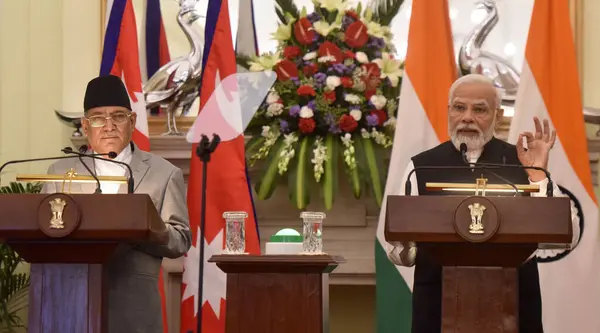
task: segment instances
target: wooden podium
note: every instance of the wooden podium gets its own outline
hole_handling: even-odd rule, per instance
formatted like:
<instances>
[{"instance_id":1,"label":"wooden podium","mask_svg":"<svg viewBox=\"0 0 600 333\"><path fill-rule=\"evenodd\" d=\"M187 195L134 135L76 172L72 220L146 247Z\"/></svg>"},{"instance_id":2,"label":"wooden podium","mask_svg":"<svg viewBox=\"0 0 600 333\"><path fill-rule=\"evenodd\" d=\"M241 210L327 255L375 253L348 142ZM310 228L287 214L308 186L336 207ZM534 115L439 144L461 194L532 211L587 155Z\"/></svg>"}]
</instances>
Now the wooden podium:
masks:
<instances>
[{"instance_id":1,"label":"wooden podium","mask_svg":"<svg viewBox=\"0 0 600 333\"><path fill-rule=\"evenodd\" d=\"M442 333L497 332L518 333L518 282L517 267L527 261L538 249L567 248L572 241L572 229L569 197L553 197L423 196L388 196L385 226L385 239L389 242L416 242L418 253L425 253L443 266L442 293Z\"/></svg>"},{"instance_id":2,"label":"wooden podium","mask_svg":"<svg viewBox=\"0 0 600 333\"><path fill-rule=\"evenodd\" d=\"M344 262L344 258L324 255L216 255L210 258L209 262L215 262L220 269L227 274L226 309L226 333L245 333L249 332L272 333L328 333L328 317L329 307L328 303L329 275L339 264Z\"/></svg>"},{"instance_id":3,"label":"wooden podium","mask_svg":"<svg viewBox=\"0 0 600 333\"><path fill-rule=\"evenodd\" d=\"M106 310L107 304L103 265L120 242L151 242L165 245L167 240L166 228L149 196L145 194L114 194L108 195L55 193L57 194L13 194L0 196L0 239L10 246L31 265L31 283L29 291L28 333L108 333Z\"/></svg>"}]
</instances>

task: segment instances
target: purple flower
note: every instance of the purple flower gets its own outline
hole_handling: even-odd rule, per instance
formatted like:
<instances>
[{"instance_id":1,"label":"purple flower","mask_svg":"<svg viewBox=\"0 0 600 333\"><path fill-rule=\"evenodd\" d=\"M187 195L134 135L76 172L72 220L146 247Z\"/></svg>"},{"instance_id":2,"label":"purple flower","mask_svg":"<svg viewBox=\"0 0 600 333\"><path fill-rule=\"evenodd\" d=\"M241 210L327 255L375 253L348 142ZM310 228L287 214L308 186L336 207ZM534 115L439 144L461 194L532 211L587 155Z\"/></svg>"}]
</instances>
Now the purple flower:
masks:
<instances>
[{"instance_id":1,"label":"purple flower","mask_svg":"<svg viewBox=\"0 0 600 333\"><path fill-rule=\"evenodd\" d=\"M289 126L288 122L282 119L280 119L280 132L285 133L289 132Z\"/></svg>"},{"instance_id":2,"label":"purple flower","mask_svg":"<svg viewBox=\"0 0 600 333\"><path fill-rule=\"evenodd\" d=\"M324 83L326 81L327 75L324 73L318 72L313 75L313 77L316 81L320 83Z\"/></svg>"},{"instance_id":3,"label":"purple flower","mask_svg":"<svg viewBox=\"0 0 600 333\"><path fill-rule=\"evenodd\" d=\"M354 19L352 17L345 15L342 20L342 28L343 30L347 29L347 28L350 24L354 22Z\"/></svg>"},{"instance_id":4,"label":"purple flower","mask_svg":"<svg viewBox=\"0 0 600 333\"><path fill-rule=\"evenodd\" d=\"M334 114L328 113L325 117L325 121L329 126L329 132L336 134L340 133L341 131L338 126L333 115Z\"/></svg>"},{"instance_id":5,"label":"purple flower","mask_svg":"<svg viewBox=\"0 0 600 333\"><path fill-rule=\"evenodd\" d=\"M300 86L300 80L296 77L291 77L290 79L296 86Z\"/></svg>"},{"instance_id":6,"label":"purple flower","mask_svg":"<svg viewBox=\"0 0 600 333\"><path fill-rule=\"evenodd\" d=\"M292 106L291 106L289 111L289 115L293 117L297 117L299 114L301 109L299 105L294 105Z\"/></svg>"},{"instance_id":7,"label":"purple flower","mask_svg":"<svg viewBox=\"0 0 600 333\"><path fill-rule=\"evenodd\" d=\"M376 58L380 58L382 54L381 53L380 51L375 51L374 53Z\"/></svg>"},{"instance_id":8,"label":"purple flower","mask_svg":"<svg viewBox=\"0 0 600 333\"><path fill-rule=\"evenodd\" d=\"M322 18L320 16L317 12L314 12L308 15L307 14L307 19L312 23L314 23Z\"/></svg>"},{"instance_id":9,"label":"purple flower","mask_svg":"<svg viewBox=\"0 0 600 333\"><path fill-rule=\"evenodd\" d=\"M315 80L315 88L320 88L325 84L327 76L325 73L318 72L313 75L313 79Z\"/></svg>"},{"instance_id":10,"label":"purple flower","mask_svg":"<svg viewBox=\"0 0 600 333\"><path fill-rule=\"evenodd\" d=\"M342 75L346 72L348 68L344 64L338 63L335 64L334 63L332 67L329 68L335 70L338 74Z\"/></svg>"},{"instance_id":11,"label":"purple flower","mask_svg":"<svg viewBox=\"0 0 600 333\"><path fill-rule=\"evenodd\" d=\"M316 102L313 100L312 100L308 102L307 106L314 111L316 107Z\"/></svg>"},{"instance_id":12,"label":"purple flower","mask_svg":"<svg viewBox=\"0 0 600 333\"><path fill-rule=\"evenodd\" d=\"M369 126L376 126L379 124L379 120L376 114L371 114L373 115L367 115L366 119Z\"/></svg>"}]
</instances>

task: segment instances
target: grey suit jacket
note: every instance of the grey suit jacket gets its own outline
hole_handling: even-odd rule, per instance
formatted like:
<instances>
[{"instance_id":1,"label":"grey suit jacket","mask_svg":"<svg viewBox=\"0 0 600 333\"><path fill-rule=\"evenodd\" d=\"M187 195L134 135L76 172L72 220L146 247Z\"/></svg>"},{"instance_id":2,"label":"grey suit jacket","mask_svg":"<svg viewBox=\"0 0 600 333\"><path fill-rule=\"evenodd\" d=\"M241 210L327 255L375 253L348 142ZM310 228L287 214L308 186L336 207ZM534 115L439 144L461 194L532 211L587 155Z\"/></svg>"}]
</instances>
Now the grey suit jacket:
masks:
<instances>
[{"instance_id":1,"label":"grey suit jacket","mask_svg":"<svg viewBox=\"0 0 600 333\"><path fill-rule=\"evenodd\" d=\"M191 247L191 239L184 181L182 171L161 157L142 151L134 145L130 165L135 180L134 193L144 193L149 195L167 227L169 240L167 245L145 244L119 244L106 266L109 290L108 295L108 324L110 333L163 333L163 328L160 298L158 290L158 276L163 257L176 258L183 256ZM64 174L72 168L80 175L90 175L78 158L61 160L51 165L48 174ZM71 183L71 193L93 193L96 187L96 183ZM61 191L62 183L48 183L44 186L43 193L53 193ZM90 158L83 158L91 170L95 170L94 160ZM121 185L118 193L127 193L127 185Z\"/></svg>"}]
</instances>

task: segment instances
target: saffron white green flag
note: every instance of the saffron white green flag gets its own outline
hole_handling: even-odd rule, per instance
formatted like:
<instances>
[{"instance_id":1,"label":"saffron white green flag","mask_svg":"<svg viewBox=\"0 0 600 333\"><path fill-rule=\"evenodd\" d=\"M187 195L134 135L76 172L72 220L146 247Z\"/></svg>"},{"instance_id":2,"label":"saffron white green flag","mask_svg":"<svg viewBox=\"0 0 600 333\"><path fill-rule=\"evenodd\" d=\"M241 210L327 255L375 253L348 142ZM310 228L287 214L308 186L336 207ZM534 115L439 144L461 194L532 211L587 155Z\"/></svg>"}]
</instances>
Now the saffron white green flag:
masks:
<instances>
[{"instance_id":1,"label":"saffron white green flag","mask_svg":"<svg viewBox=\"0 0 600 333\"><path fill-rule=\"evenodd\" d=\"M534 4L515 110L515 115L512 120L508 141L514 144L521 132L534 130L533 117L549 120L551 128L555 128L557 135L556 143L551 151L548 168L555 183L572 198L572 208L580 229L574 231L579 241L571 252L542 251L538 252L540 283L543 307L544 333L561 333L565 332L592 333L600 332L600 284L598 280L600 273L600 245L598 233L598 208L592 183L575 52L570 20L568 1L536 0Z\"/></svg>"}]
</instances>

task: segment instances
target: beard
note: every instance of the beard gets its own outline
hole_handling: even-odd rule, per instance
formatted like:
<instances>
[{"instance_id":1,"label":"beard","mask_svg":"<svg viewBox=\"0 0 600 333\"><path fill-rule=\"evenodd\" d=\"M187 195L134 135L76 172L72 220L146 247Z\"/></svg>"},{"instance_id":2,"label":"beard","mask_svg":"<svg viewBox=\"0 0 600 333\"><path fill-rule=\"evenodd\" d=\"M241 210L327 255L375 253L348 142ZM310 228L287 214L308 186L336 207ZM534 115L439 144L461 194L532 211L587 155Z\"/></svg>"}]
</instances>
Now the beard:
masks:
<instances>
[{"instance_id":1,"label":"beard","mask_svg":"<svg viewBox=\"0 0 600 333\"><path fill-rule=\"evenodd\" d=\"M493 136L495 131L493 126L490 126L490 129L484 133L483 130L476 125L472 124L467 124L461 123L449 132L451 141L457 150L463 142L466 144L468 150L477 150L482 148L486 143L490 141ZM474 131L478 133L475 135L467 135L463 133L460 133L460 131Z\"/></svg>"}]
</instances>

